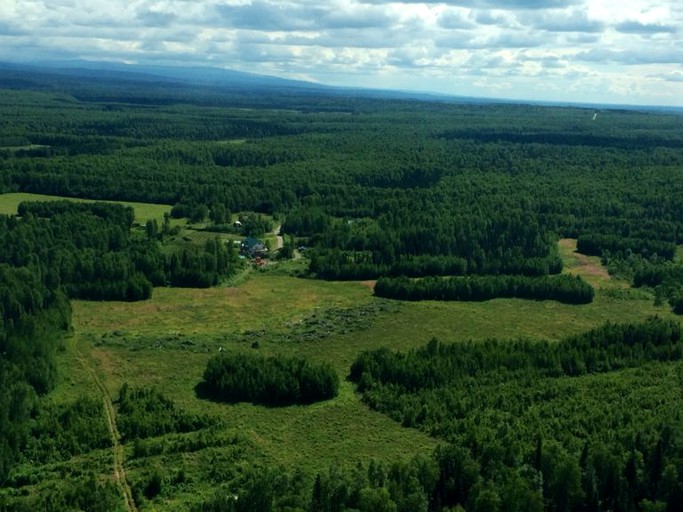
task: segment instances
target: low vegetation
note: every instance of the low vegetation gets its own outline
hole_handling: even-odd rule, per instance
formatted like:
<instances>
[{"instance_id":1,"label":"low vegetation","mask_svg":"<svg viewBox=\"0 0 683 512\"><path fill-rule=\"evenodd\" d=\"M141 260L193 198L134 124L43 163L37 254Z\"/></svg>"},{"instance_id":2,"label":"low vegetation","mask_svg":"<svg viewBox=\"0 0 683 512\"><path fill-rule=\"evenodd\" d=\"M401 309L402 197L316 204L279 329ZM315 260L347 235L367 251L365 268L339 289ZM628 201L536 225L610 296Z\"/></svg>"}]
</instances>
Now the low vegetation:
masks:
<instances>
[{"instance_id":1,"label":"low vegetation","mask_svg":"<svg viewBox=\"0 0 683 512\"><path fill-rule=\"evenodd\" d=\"M194 416L186 414L177 408L174 403L158 391L151 388L131 388L126 384L119 390L117 423L123 442L160 436L171 433L179 433L192 432L216 424L215 420L205 416Z\"/></svg>"}]
</instances>

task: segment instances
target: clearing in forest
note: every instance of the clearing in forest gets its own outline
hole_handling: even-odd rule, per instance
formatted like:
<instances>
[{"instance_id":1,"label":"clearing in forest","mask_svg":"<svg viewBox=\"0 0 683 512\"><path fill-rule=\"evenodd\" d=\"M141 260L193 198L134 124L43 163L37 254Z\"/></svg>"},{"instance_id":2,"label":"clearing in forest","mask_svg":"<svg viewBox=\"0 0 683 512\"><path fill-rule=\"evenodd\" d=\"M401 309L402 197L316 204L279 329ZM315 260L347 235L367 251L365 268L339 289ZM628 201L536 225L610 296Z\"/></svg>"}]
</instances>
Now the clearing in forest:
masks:
<instances>
[{"instance_id":1,"label":"clearing in forest","mask_svg":"<svg viewBox=\"0 0 683 512\"><path fill-rule=\"evenodd\" d=\"M612 279L607 270L602 263L600 257L596 256L588 256L577 252L577 239L564 238L559 240L558 244L560 253L564 266L564 271L573 274L580 276L594 286L599 286Z\"/></svg>"}]
</instances>

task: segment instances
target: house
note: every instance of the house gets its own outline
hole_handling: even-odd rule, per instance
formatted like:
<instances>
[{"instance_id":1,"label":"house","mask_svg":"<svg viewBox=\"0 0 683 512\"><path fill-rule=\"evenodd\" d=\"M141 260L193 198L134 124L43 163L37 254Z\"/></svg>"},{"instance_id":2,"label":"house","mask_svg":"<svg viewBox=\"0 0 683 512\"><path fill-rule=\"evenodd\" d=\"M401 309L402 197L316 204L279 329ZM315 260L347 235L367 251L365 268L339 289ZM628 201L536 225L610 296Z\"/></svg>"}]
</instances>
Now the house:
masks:
<instances>
[{"instance_id":1,"label":"house","mask_svg":"<svg viewBox=\"0 0 683 512\"><path fill-rule=\"evenodd\" d=\"M241 243L240 252L244 255L252 257L265 255L268 251L266 244L262 241L258 239L251 237L246 237Z\"/></svg>"}]
</instances>

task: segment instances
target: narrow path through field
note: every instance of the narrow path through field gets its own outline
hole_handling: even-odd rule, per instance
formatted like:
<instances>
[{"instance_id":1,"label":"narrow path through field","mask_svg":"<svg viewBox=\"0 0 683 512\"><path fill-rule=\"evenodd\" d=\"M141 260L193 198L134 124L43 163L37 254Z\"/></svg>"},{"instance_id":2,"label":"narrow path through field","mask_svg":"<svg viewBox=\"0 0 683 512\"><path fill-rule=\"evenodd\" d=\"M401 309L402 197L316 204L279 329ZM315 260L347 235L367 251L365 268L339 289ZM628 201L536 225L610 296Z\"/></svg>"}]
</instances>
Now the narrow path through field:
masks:
<instances>
[{"instance_id":1,"label":"narrow path through field","mask_svg":"<svg viewBox=\"0 0 683 512\"><path fill-rule=\"evenodd\" d=\"M126 476L124 465L124 449L120 442L120 435L116 423L116 413L109 392L97 373L90 359L80 351L76 342L76 353L79 361L91 376L103 399L109 429L113 444L112 448L114 463L113 474L115 482L119 486L124 497L126 509L130 512L138 512Z\"/></svg>"},{"instance_id":2,"label":"narrow path through field","mask_svg":"<svg viewBox=\"0 0 683 512\"><path fill-rule=\"evenodd\" d=\"M281 225L279 225L274 228L273 232L272 232L276 239L276 249L278 250L282 249L282 248L284 244L283 237L280 235Z\"/></svg>"}]
</instances>

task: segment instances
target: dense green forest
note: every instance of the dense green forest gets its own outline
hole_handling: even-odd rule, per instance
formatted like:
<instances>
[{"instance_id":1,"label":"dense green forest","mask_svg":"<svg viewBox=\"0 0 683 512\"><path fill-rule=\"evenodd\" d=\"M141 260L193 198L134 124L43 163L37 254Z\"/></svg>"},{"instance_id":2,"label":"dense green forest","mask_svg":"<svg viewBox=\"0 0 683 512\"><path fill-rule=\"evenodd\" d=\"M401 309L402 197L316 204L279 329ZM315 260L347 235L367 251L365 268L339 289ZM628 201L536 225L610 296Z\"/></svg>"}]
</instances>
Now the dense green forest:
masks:
<instances>
[{"instance_id":1,"label":"dense green forest","mask_svg":"<svg viewBox=\"0 0 683 512\"><path fill-rule=\"evenodd\" d=\"M168 226L160 228L154 223L147 224L145 233L131 231L134 217L132 208L114 204L100 203L76 203L68 201L26 202L19 205L18 211L20 218L5 216L1 218L0 236L3 242L0 261L19 266L33 265L38 273L55 286L61 285L70 297L97 300L143 300L151 296L153 285L193 286L198 287L215 285L223 278L231 274L236 266L236 257L232 245L220 243L217 239L208 239L203 250L178 250L164 256L160 240L171 231Z\"/></svg>"},{"instance_id":2,"label":"dense green forest","mask_svg":"<svg viewBox=\"0 0 683 512\"><path fill-rule=\"evenodd\" d=\"M615 316L604 302L644 298L665 315L683 314L683 115L672 112L589 108L405 99L289 91L269 94L114 79L74 80L31 76L23 81L11 74L0 80L0 193L50 194L63 201L26 201L0 219L0 511L29 510L364 511L672 511L683 502L682 342L679 323L659 317L638 323L608 323L580 334L501 339L502 320L491 319L485 341L464 341L456 329L464 314L448 319L455 338L395 340L376 333L370 341L356 333L392 322L418 301L465 302L531 299L551 313L558 303L587 313L593 326ZM287 439L262 440L242 418L249 414L322 414L357 402L365 413L437 441L435 451L415 454L408 445L401 461L347 454L328 467L291 467L286 445L278 459L264 454ZM138 329L159 309L180 317L198 301L195 289L221 286L234 285L216 300L232 317L221 325L207 312L182 335L163 320L147 338L119 327L122 316L94 320L111 323L102 331L75 330L73 311L92 301L150 304L132 315ZM575 239L578 253L600 260L617 284L603 289L592 280L568 274L557 244L562 239ZM315 312L324 290L362 279L385 301L381 309L367 287L361 306ZM263 269L248 265L236 248L244 237L270 237L271 250L281 233L285 243ZM133 209L110 201L135 201L169 206L163 218L139 222ZM284 291L279 280L257 292L238 286L251 278L287 277L295 292ZM181 288L168 304L151 303L158 289ZM149 376L134 365L155 357ZM72 384L79 371L97 385ZM166 381L155 370L175 365ZM231 297L243 300L243 309L232 308ZM264 304L279 304L263 313Z\"/></svg>"},{"instance_id":3,"label":"dense green forest","mask_svg":"<svg viewBox=\"0 0 683 512\"><path fill-rule=\"evenodd\" d=\"M683 163L680 115L607 110L594 121L593 110L538 106L425 103L344 98L288 97L272 98L279 113L206 105L150 105L80 101L61 97L57 111L68 112L68 121L54 113L49 95L7 92L1 130L2 189L111 200L129 200L174 204L174 215L223 224L226 212L258 212L285 216L282 230L312 247L310 272L327 279L368 279L383 276L410 276L480 274L516 274L539 276L560 272L561 265L554 246L558 237L579 237L579 250L616 259L638 258L628 266L662 265L673 259L675 246L683 241L680 167ZM33 99L18 111L12 105Z\"/></svg>"},{"instance_id":4,"label":"dense green forest","mask_svg":"<svg viewBox=\"0 0 683 512\"><path fill-rule=\"evenodd\" d=\"M491 493L486 499L500 502L505 510L542 510L544 502L551 510L639 510L659 501L662 509L675 510L683 498L680 471L683 455L680 433L682 407L680 385L683 342L679 323L654 319L643 324L610 325L554 343L491 339L487 342L444 344L433 338L426 347L402 355L385 349L362 354L352 366L351 375L369 404L407 425L421 428L463 449L451 472L455 482L442 482L436 490L434 510L459 504L477 510L485 488ZM631 387L638 378L647 381L647 388ZM666 391L671 386L678 386L678 394Z\"/></svg>"}]
</instances>

